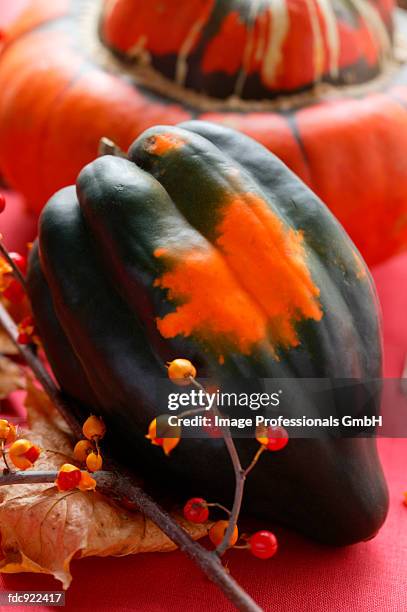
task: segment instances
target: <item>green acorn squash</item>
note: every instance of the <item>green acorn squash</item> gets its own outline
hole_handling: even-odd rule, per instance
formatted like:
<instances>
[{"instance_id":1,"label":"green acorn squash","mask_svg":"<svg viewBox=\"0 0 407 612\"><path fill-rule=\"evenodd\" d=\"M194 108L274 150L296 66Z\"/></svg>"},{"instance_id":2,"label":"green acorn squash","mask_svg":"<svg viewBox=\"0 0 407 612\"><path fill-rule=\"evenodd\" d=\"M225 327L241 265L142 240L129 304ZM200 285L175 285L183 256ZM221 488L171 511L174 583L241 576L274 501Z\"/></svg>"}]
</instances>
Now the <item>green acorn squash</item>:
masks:
<instances>
[{"instance_id":1,"label":"green acorn squash","mask_svg":"<svg viewBox=\"0 0 407 612\"><path fill-rule=\"evenodd\" d=\"M151 420L166 410L156 392L158 381L166 377L165 362L180 356L192 360L200 375L218 383L263 378L311 378L369 380L381 377L381 336L376 293L368 270L346 233L321 201L275 156L251 139L232 130L207 123L190 122L177 127L160 126L147 130L131 146L128 159L104 155L83 169L75 186L63 189L51 198L40 217L38 242L31 253L28 283L34 314L52 367L64 392L76 400L78 415L83 420L92 412L104 416L109 431L106 443L131 468L187 496L191 493L230 504L234 488L233 471L221 438L184 439L168 458L144 438ZM383 522L387 509L387 492L373 439L326 436L315 439L292 439L280 453L265 453L248 480L243 510L264 520L278 520L322 542L345 545L372 537ZM258 445L254 439L236 439L243 466L250 462ZM349 411L363 409L360 388L355 384L345 397ZM299 415L307 398L296 393L291 408ZM374 411L381 397L375 396Z\"/></svg>"}]
</instances>

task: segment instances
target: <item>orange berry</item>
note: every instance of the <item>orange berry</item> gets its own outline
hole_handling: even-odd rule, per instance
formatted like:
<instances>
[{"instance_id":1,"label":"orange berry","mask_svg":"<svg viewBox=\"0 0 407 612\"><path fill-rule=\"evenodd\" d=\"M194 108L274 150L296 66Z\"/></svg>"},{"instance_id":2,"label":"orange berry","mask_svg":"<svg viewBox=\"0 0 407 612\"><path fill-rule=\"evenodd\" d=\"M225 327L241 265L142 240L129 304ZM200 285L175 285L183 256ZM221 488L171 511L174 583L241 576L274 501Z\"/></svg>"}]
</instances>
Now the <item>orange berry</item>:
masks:
<instances>
[{"instance_id":1,"label":"orange berry","mask_svg":"<svg viewBox=\"0 0 407 612\"><path fill-rule=\"evenodd\" d=\"M0 419L0 439L6 440L7 436L9 435L10 429L10 423L5 419Z\"/></svg>"},{"instance_id":2,"label":"orange berry","mask_svg":"<svg viewBox=\"0 0 407 612\"><path fill-rule=\"evenodd\" d=\"M102 456L92 451L87 455L86 459L86 463L87 469L91 472L95 472L101 470L103 463Z\"/></svg>"},{"instance_id":3,"label":"orange berry","mask_svg":"<svg viewBox=\"0 0 407 612\"><path fill-rule=\"evenodd\" d=\"M68 491L76 488L79 484L81 480L81 472L78 467L68 463L62 465L60 469L55 483L59 491Z\"/></svg>"},{"instance_id":4,"label":"orange berry","mask_svg":"<svg viewBox=\"0 0 407 612\"><path fill-rule=\"evenodd\" d=\"M162 446L164 452L167 457L178 444L179 444L180 438L163 438L161 443L160 446Z\"/></svg>"},{"instance_id":5,"label":"orange berry","mask_svg":"<svg viewBox=\"0 0 407 612\"><path fill-rule=\"evenodd\" d=\"M14 442L17 437L17 432L15 426L5 419L0 419L0 439L6 444L10 444Z\"/></svg>"},{"instance_id":6,"label":"orange berry","mask_svg":"<svg viewBox=\"0 0 407 612\"><path fill-rule=\"evenodd\" d=\"M75 459L79 462L84 463L86 460L88 454L93 450L93 446L91 442L87 440L82 440L78 441L74 448L73 454Z\"/></svg>"},{"instance_id":7,"label":"orange berry","mask_svg":"<svg viewBox=\"0 0 407 612\"><path fill-rule=\"evenodd\" d=\"M22 470L26 470L32 466L38 458L40 454L40 451L39 447L33 444L28 440L24 439L21 439L14 441L9 450L9 457L13 464L18 468Z\"/></svg>"},{"instance_id":8,"label":"orange berry","mask_svg":"<svg viewBox=\"0 0 407 612\"><path fill-rule=\"evenodd\" d=\"M223 539L225 535L229 522L226 520L219 520L212 526L209 532L209 537L211 541L215 546L219 546ZM229 542L229 546L233 546L237 542L238 538L238 530L237 526L235 526Z\"/></svg>"},{"instance_id":9,"label":"orange berry","mask_svg":"<svg viewBox=\"0 0 407 612\"><path fill-rule=\"evenodd\" d=\"M168 363L168 375L171 380L176 384L180 386L186 386L191 383L190 378L196 378L196 369L190 361L182 358L178 358Z\"/></svg>"},{"instance_id":10,"label":"orange berry","mask_svg":"<svg viewBox=\"0 0 407 612\"><path fill-rule=\"evenodd\" d=\"M90 440L97 438L97 439L101 439L105 435L106 429L105 425L102 419L96 416L92 415L85 421L83 425L82 430L85 437Z\"/></svg>"},{"instance_id":11,"label":"orange berry","mask_svg":"<svg viewBox=\"0 0 407 612\"><path fill-rule=\"evenodd\" d=\"M172 450L177 446L181 438L181 428L178 426L172 426L168 425L168 417L165 415L161 415L150 423L148 433L145 437L150 440L153 445L160 446L162 447L166 455L169 455ZM158 424L163 437L157 437L157 423Z\"/></svg>"},{"instance_id":12,"label":"orange berry","mask_svg":"<svg viewBox=\"0 0 407 612\"><path fill-rule=\"evenodd\" d=\"M97 484L95 479L90 476L88 472L82 470L81 474L80 483L79 481L78 488L82 491L96 490L95 489Z\"/></svg>"}]
</instances>

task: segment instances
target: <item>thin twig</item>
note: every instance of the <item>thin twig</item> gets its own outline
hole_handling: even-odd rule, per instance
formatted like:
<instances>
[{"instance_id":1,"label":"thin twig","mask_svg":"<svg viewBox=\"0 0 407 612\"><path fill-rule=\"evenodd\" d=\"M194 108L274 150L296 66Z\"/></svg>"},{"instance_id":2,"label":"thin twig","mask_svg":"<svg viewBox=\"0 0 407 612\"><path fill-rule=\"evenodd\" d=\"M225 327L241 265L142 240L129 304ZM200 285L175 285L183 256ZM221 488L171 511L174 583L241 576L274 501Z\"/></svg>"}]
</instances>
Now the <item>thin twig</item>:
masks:
<instances>
[{"instance_id":1,"label":"thin twig","mask_svg":"<svg viewBox=\"0 0 407 612\"><path fill-rule=\"evenodd\" d=\"M5 470L7 471L2 473L10 473L11 469L8 463L7 456L5 450L5 440L3 439L1 439L0 444L1 455L5 465Z\"/></svg>"},{"instance_id":2,"label":"thin twig","mask_svg":"<svg viewBox=\"0 0 407 612\"><path fill-rule=\"evenodd\" d=\"M211 580L217 584L229 599L233 602L237 609L249 612L262 612L262 610L235 580L225 570L218 556L204 548L200 544L193 542L188 534L171 518L169 514L151 499L141 488L133 486L123 478L118 478L114 473L108 472L106 476L106 492L110 497L114 491L121 499L125 494L129 500L134 502L146 515L162 529L170 539L200 567ZM103 493L102 477L97 477L98 489Z\"/></svg>"},{"instance_id":3,"label":"thin twig","mask_svg":"<svg viewBox=\"0 0 407 612\"><path fill-rule=\"evenodd\" d=\"M202 413L208 412L207 408L194 408L190 410L188 410L178 414L178 419L182 419L187 417L192 416L198 415Z\"/></svg>"},{"instance_id":4,"label":"thin twig","mask_svg":"<svg viewBox=\"0 0 407 612\"><path fill-rule=\"evenodd\" d=\"M216 549L216 553L221 557L230 546L230 542L236 526L240 512L243 498L244 487L246 475L245 471L242 467L238 453L230 431L229 427L225 425L220 426L226 447L232 462L235 476L235 488L234 499L229 521L223 539ZM189 381L197 388L205 393L204 387L191 376ZM215 415L221 418L221 414L215 404L211 409Z\"/></svg>"},{"instance_id":5,"label":"thin twig","mask_svg":"<svg viewBox=\"0 0 407 612\"><path fill-rule=\"evenodd\" d=\"M3 256L12 269L13 274L20 283L26 292L26 282L24 277L20 270L11 257L7 249L3 243L3 238L0 233L0 251Z\"/></svg>"},{"instance_id":6,"label":"thin twig","mask_svg":"<svg viewBox=\"0 0 407 612\"><path fill-rule=\"evenodd\" d=\"M9 473L1 476L0 479L0 486L29 484L54 483L57 477L58 473L57 471L10 471Z\"/></svg>"},{"instance_id":7,"label":"thin twig","mask_svg":"<svg viewBox=\"0 0 407 612\"><path fill-rule=\"evenodd\" d=\"M223 505L219 503L215 502L206 503L208 507L214 507L219 509L226 513L229 517L231 515L231 511Z\"/></svg>"},{"instance_id":8,"label":"thin twig","mask_svg":"<svg viewBox=\"0 0 407 612\"><path fill-rule=\"evenodd\" d=\"M187 533L166 511L161 508L139 487L135 486L133 482L120 474L119 476L112 472L100 471L91 475L96 479L98 491L112 499L121 502L126 498L127 504L131 503L142 509L143 513L160 527L168 537L178 545L180 549L196 562L211 580L220 587L225 594L235 605L237 609L249 612L262 612L260 608L230 575L224 569L219 559L209 551L193 541ZM54 483L58 475L57 471L27 471L23 472L13 472L0 478L0 486L31 484Z\"/></svg>"},{"instance_id":9,"label":"thin twig","mask_svg":"<svg viewBox=\"0 0 407 612\"><path fill-rule=\"evenodd\" d=\"M235 476L235 489L233 505L231 512L225 509L229 516L228 525L222 540L215 551L220 557L225 553L228 548L240 514L244 491L245 481L248 475L256 465L262 453L266 449L264 445L260 446L253 459L247 468L243 470L236 447L231 434L230 429L227 425L221 425L220 427L226 447L232 462ZM206 393L203 386L191 376L189 381L197 388ZM219 417L223 417L215 404L210 411ZM190 413L195 412L191 409Z\"/></svg>"},{"instance_id":10,"label":"thin twig","mask_svg":"<svg viewBox=\"0 0 407 612\"><path fill-rule=\"evenodd\" d=\"M254 468L263 452L266 450L266 446L262 445L261 444L255 455L252 461L248 467L244 470L246 478L248 475L252 470Z\"/></svg>"}]
</instances>

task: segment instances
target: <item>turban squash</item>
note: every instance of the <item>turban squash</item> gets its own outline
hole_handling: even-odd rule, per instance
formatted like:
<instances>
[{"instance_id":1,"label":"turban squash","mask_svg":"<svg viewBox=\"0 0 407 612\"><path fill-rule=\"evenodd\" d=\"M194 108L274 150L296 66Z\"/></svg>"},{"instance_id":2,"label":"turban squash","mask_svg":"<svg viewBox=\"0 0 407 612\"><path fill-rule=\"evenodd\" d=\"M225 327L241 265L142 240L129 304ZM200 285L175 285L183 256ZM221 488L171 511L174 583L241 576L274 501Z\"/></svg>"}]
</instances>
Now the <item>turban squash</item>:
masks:
<instances>
[{"instance_id":1,"label":"turban squash","mask_svg":"<svg viewBox=\"0 0 407 612\"><path fill-rule=\"evenodd\" d=\"M324 200L349 233L369 264L374 264L402 249L407 242L407 67L396 55L398 44L393 25L395 10L393 0L132 0L27 0L27 9L6 35L0 61L0 170L10 184L24 193L38 212L53 191L73 182L82 166L96 157L99 139L105 135L125 149L146 128L158 123L175 124L183 120L200 118L233 126L261 142L279 157Z\"/></svg>"},{"instance_id":2,"label":"turban squash","mask_svg":"<svg viewBox=\"0 0 407 612\"><path fill-rule=\"evenodd\" d=\"M340 383L325 398L341 413L354 415L378 409L379 395L366 395L359 381L381 378L381 339L376 296L369 272L346 233L322 202L275 156L247 136L216 124L194 121L177 127L161 126L148 129L131 146L128 159L106 155L87 165L80 173L76 185L62 189L50 199L39 219L39 241L31 253L28 284L34 315L52 367L65 393L76 399L77 416L83 420L92 412L103 415L109 434L106 445L131 467L180 491L185 499L189 492L230 504L234 487L233 472L221 438L183 439L169 458L144 438L150 422L165 411L165 398L156 391L166 376L165 363L177 357L190 358L202 376L223 389L251 388L257 378L289 379L290 399L281 405L293 415L326 416L326 404L316 410L311 396L300 387L299 378L356 379L343 396ZM291 439L287 447L276 456L264 455L248 480L245 510L263 519L277 519L321 541L333 544L348 544L372 537L383 522L387 509L387 492L373 439L327 436L316 439ZM258 446L254 439L236 439L243 466L249 464Z\"/></svg>"}]
</instances>

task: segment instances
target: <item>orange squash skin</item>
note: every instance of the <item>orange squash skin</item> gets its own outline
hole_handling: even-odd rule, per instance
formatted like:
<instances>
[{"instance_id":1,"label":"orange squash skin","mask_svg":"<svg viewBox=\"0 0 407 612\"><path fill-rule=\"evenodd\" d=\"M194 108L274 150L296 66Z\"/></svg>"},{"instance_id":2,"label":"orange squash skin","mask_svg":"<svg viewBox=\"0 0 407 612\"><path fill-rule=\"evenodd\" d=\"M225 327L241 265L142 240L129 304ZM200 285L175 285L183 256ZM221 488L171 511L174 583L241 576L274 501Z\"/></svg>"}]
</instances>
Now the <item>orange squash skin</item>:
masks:
<instances>
[{"instance_id":1,"label":"orange squash skin","mask_svg":"<svg viewBox=\"0 0 407 612\"><path fill-rule=\"evenodd\" d=\"M50 195L60 188L74 182L81 167L96 157L99 139L105 135L124 149L145 129L157 123L175 124L195 117L231 126L258 140L279 157L324 200L346 229L371 266L404 249L407 243L407 159L404 153L407 146L407 70L404 65L387 78L377 82L375 91L343 96L339 87L335 98L304 104L286 112L277 105L274 110L236 111L201 111L182 101L174 101L152 93L125 75L111 72L95 59L80 36L81 3L76 0L29 0L27 10L7 34L0 58L0 171L9 184L23 193L35 211L39 212ZM241 22L232 12L225 15L217 33L203 47L196 70L188 73L191 89L205 86L209 92L234 78L241 65L235 60L242 36ZM284 92L302 91L313 77L309 54L302 50L306 29L302 32L293 17L303 5L296 0L286 0L293 26L283 48L284 62L268 92L260 86L261 66L253 57L248 66L247 98L251 92L271 98ZM338 29L344 51L339 58L339 83L350 73L365 81L380 71L378 60L380 50L362 24L350 27L346 20L339 20ZM167 70L194 16L199 15L202 23L210 22L213 2L201 1L187 4L190 8L179 14L179 30L159 31L159 22L149 40L150 49L159 69ZM118 53L127 53L137 31L123 29L130 3L118 0L107 4L113 5L111 18L101 22L101 37ZM375 3L386 30L391 38L392 0L383 0ZM317 10L317 20L320 24L325 58L319 69L325 74L332 60L321 16ZM192 62L199 45L199 35L190 41ZM266 31L266 24L260 21L257 28L260 35ZM145 16L144 29L152 26ZM138 0L139 11L147 4Z\"/></svg>"}]
</instances>

